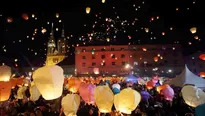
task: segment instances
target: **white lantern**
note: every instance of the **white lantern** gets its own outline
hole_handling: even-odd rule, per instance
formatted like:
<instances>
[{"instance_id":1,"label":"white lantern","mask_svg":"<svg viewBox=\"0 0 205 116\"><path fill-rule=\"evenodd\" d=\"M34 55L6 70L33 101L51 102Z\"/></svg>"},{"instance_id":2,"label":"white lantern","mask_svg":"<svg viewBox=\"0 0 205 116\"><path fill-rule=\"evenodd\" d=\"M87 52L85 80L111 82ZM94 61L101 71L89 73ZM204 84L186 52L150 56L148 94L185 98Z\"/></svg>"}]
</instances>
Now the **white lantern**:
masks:
<instances>
[{"instance_id":1,"label":"white lantern","mask_svg":"<svg viewBox=\"0 0 205 116\"><path fill-rule=\"evenodd\" d=\"M41 95L38 89L35 85L34 82L31 82L31 85L29 89L30 95L30 100L33 101L37 101Z\"/></svg>"},{"instance_id":2,"label":"white lantern","mask_svg":"<svg viewBox=\"0 0 205 116\"><path fill-rule=\"evenodd\" d=\"M114 103L116 110L126 114L131 114L132 111L136 109L136 108L140 102L141 101L141 97L140 93L130 88L125 88L127 89L123 89L120 93L115 95L114 98Z\"/></svg>"},{"instance_id":3,"label":"white lantern","mask_svg":"<svg viewBox=\"0 0 205 116\"><path fill-rule=\"evenodd\" d=\"M62 95L64 79L63 70L61 67L55 65L53 66L45 66L36 70L33 74L33 80L40 93L41 93L43 98L47 100L52 100L57 98L61 96Z\"/></svg>"},{"instance_id":4,"label":"white lantern","mask_svg":"<svg viewBox=\"0 0 205 116\"><path fill-rule=\"evenodd\" d=\"M197 32L197 28L196 27L192 27L190 30L192 34L196 33Z\"/></svg>"},{"instance_id":5,"label":"white lantern","mask_svg":"<svg viewBox=\"0 0 205 116\"><path fill-rule=\"evenodd\" d=\"M25 92L27 89L27 87L25 86L23 86L19 88L17 92L17 99L23 99L27 96L25 96Z\"/></svg>"},{"instance_id":6,"label":"white lantern","mask_svg":"<svg viewBox=\"0 0 205 116\"><path fill-rule=\"evenodd\" d=\"M101 113L107 113L111 112L111 109L113 105L114 99L114 95L111 89L106 85L104 86L98 86L95 88L94 95L94 99L98 108Z\"/></svg>"},{"instance_id":7,"label":"white lantern","mask_svg":"<svg viewBox=\"0 0 205 116\"><path fill-rule=\"evenodd\" d=\"M112 87L112 89L116 88L120 90L121 86L118 84L113 84Z\"/></svg>"},{"instance_id":8,"label":"white lantern","mask_svg":"<svg viewBox=\"0 0 205 116\"><path fill-rule=\"evenodd\" d=\"M102 0L102 3L105 3L105 0Z\"/></svg>"},{"instance_id":9,"label":"white lantern","mask_svg":"<svg viewBox=\"0 0 205 116\"><path fill-rule=\"evenodd\" d=\"M86 7L86 13L89 14L91 10L91 8L90 7Z\"/></svg>"},{"instance_id":10,"label":"white lantern","mask_svg":"<svg viewBox=\"0 0 205 116\"><path fill-rule=\"evenodd\" d=\"M182 96L186 104L193 107L197 107L198 105L203 104L205 103L205 94L201 89L194 86L188 85L186 86L184 86L181 91L182 92Z\"/></svg>"},{"instance_id":11,"label":"white lantern","mask_svg":"<svg viewBox=\"0 0 205 116\"><path fill-rule=\"evenodd\" d=\"M0 81L9 81L11 76L11 68L9 66L3 65L4 66L0 66Z\"/></svg>"},{"instance_id":12,"label":"white lantern","mask_svg":"<svg viewBox=\"0 0 205 116\"><path fill-rule=\"evenodd\" d=\"M61 103L63 110L63 111L65 115L66 116L77 116L76 113L77 115L77 111L79 107L80 103L80 96L77 94L68 94L64 97L63 98Z\"/></svg>"}]
</instances>

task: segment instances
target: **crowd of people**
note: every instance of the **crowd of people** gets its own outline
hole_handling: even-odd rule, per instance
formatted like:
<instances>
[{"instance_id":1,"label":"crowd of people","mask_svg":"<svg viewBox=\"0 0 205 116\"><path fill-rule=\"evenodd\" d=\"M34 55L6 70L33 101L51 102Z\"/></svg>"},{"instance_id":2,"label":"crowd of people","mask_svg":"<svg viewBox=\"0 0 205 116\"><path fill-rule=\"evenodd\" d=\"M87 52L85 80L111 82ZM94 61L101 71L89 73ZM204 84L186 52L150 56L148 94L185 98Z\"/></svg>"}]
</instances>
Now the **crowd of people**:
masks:
<instances>
[{"instance_id":1,"label":"crowd of people","mask_svg":"<svg viewBox=\"0 0 205 116\"><path fill-rule=\"evenodd\" d=\"M162 95L157 92L155 88L151 89L146 89L146 86L138 84L134 84L130 86L133 89L138 91L139 92L143 91L147 91L150 95L149 99L142 99L141 101L135 110L129 115L132 116L194 116L194 108L188 106L184 101L181 95L181 88L177 87L173 87L175 93L174 97L172 101L168 101L164 99ZM64 96L70 92L66 89L65 88L61 97L54 100L48 101L44 100L41 96L37 101L34 102L30 100L29 99L30 94L29 93L29 88L25 93L25 98L20 100L16 98L18 86L16 86L12 91L9 100L0 103L0 116L65 116L63 112L63 110L61 106L61 101ZM93 104L86 104L82 99L80 106L76 115L79 116L116 116L121 115L126 116L126 114L121 114L116 111L114 105L112 109L113 112L106 114L100 113L97 106ZM129 86L124 82L120 83L121 87L121 89L126 88Z\"/></svg>"}]
</instances>

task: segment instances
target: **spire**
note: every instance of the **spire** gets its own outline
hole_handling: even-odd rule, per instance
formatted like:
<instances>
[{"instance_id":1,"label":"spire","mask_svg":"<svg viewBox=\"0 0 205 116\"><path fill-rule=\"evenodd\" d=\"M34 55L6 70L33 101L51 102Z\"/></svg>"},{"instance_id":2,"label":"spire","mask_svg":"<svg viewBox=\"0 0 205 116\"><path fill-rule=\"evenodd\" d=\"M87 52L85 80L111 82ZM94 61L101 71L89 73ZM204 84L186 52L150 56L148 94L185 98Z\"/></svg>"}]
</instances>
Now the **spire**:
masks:
<instances>
[{"instance_id":1,"label":"spire","mask_svg":"<svg viewBox=\"0 0 205 116\"><path fill-rule=\"evenodd\" d=\"M62 32L61 37L64 38L65 38L64 25L62 27Z\"/></svg>"}]
</instances>

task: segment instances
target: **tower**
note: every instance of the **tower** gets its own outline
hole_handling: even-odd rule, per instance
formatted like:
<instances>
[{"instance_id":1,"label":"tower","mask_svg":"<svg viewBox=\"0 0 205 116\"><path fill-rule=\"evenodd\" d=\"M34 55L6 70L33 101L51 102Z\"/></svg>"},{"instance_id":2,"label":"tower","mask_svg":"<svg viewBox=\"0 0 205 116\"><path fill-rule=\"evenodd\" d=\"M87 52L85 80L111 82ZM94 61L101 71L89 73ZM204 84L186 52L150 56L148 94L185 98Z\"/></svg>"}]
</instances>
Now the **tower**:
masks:
<instances>
[{"instance_id":1,"label":"tower","mask_svg":"<svg viewBox=\"0 0 205 116\"><path fill-rule=\"evenodd\" d=\"M64 40L65 36L64 35L64 29L62 29L62 33L61 38L56 42L58 42L56 47L56 43L55 41L53 28L53 24L52 22L52 26L50 35L47 46L47 52L46 65L51 66L51 65L55 65L62 61L65 57L66 53L65 55L66 52L64 46L65 48L66 44Z\"/></svg>"}]
</instances>

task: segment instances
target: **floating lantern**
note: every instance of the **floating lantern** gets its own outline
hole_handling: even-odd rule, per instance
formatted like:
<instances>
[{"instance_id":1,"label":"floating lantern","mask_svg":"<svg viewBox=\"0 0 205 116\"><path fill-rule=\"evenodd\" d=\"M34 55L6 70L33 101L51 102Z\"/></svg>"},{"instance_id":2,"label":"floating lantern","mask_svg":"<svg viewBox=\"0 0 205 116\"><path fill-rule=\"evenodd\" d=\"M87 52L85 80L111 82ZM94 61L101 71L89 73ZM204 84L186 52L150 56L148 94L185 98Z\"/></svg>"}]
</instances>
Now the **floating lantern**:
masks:
<instances>
[{"instance_id":1,"label":"floating lantern","mask_svg":"<svg viewBox=\"0 0 205 116\"><path fill-rule=\"evenodd\" d=\"M77 111L79 107L80 103L80 96L77 94L68 94L64 97L63 98L61 103L63 110L63 111L65 115L66 116L77 116L76 113L77 115Z\"/></svg>"},{"instance_id":2,"label":"floating lantern","mask_svg":"<svg viewBox=\"0 0 205 116\"><path fill-rule=\"evenodd\" d=\"M149 81L148 81L146 86L147 88L148 89L152 89L155 85L155 83L151 80Z\"/></svg>"},{"instance_id":3,"label":"floating lantern","mask_svg":"<svg viewBox=\"0 0 205 116\"><path fill-rule=\"evenodd\" d=\"M91 8L90 7L86 7L86 13L89 14L91 10Z\"/></svg>"},{"instance_id":4,"label":"floating lantern","mask_svg":"<svg viewBox=\"0 0 205 116\"><path fill-rule=\"evenodd\" d=\"M105 3L106 0L102 0L102 3Z\"/></svg>"},{"instance_id":5,"label":"floating lantern","mask_svg":"<svg viewBox=\"0 0 205 116\"><path fill-rule=\"evenodd\" d=\"M7 20L8 23L12 23L13 22L13 18L12 17L8 17Z\"/></svg>"},{"instance_id":6,"label":"floating lantern","mask_svg":"<svg viewBox=\"0 0 205 116\"><path fill-rule=\"evenodd\" d=\"M125 88L127 89L123 89L120 93L115 95L114 98L114 105L117 111L119 111L126 114L131 114L132 111L135 110L141 100L141 96L140 93L130 88Z\"/></svg>"},{"instance_id":7,"label":"floating lantern","mask_svg":"<svg viewBox=\"0 0 205 116\"><path fill-rule=\"evenodd\" d=\"M45 66L36 70L33 74L33 80L40 93L41 93L43 98L47 100L52 100L57 98L61 96L62 95L64 79L63 70L61 67L55 65L53 66Z\"/></svg>"},{"instance_id":8,"label":"floating lantern","mask_svg":"<svg viewBox=\"0 0 205 116\"><path fill-rule=\"evenodd\" d=\"M196 33L197 32L197 28L196 27L192 27L190 30L192 34Z\"/></svg>"},{"instance_id":9,"label":"floating lantern","mask_svg":"<svg viewBox=\"0 0 205 116\"><path fill-rule=\"evenodd\" d=\"M159 86L156 88L159 93L162 92L160 91L164 89L169 85L166 84Z\"/></svg>"},{"instance_id":10,"label":"floating lantern","mask_svg":"<svg viewBox=\"0 0 205 116\"><path fill-rule=\"evenodd\" d=\"M205 77L205 72L200 72L200 77Z\"/></svg>"},{"instance_id":11,"label":"floating lantern","mask_svg":"<svg viewBox=\"0 0 205 116\"><path fill-rule=\"evenodd\" d=\"M9 81L11 76L11 68L9 66L3 65L4 66L0 66L0 81Z\"/></svg>"},{"instance_id":12,"label":"floating lantern","mask_svg":"<svg viewBox=\"0 0 205 116\"><path fill-rule=\"evenodd\" d=\"M70 78L68 81L69 92L70 90L72 93L76 93L77 92L79 88L81 83L79 79L77 78Z\"/></svg>"},{"instance_id":13,"label":"floating lantern","mask_svg":"<svg viewBox=\"0 0 205 116\"><path fill-rule=\"evenodd\" d=\"M90 104L94 104L94 91L96 87L96 86L92 84L88 84L84 83L80 85L79 92L80 95L85 102L86 103Z\"/></svg>"},{"instance_id":14,"label":"floating lantern","mask_svg":"<svg viewBox=\"0 0 205 116\"><path fill-rule=\"evenodd\" d=\"M145 32L148 33L149 32L149 28L145 28Z\"/></svg>"},{"instance_id":15,"label":"floating lantern","mask_svg":"<svg viewBox=\"0 0 205 116\"><path fill-rule=\"evenodd\" d=\"M197 106L205 103L205 94L201 89L194 86L188 85L186 86L184 86L181 91L182 92L182 96L186 104L192 107L197 107Z\"/></svg>"},{"instance_id":16,"label":"floating lantern","mask_svg":"<svg viewBox=\"0 0 205 116\"><path fill-rule=\"evenodd\" d=\"M154 57L154 61L157 62L158 62L158 57Z\"/></svg>"},{"instance_id":17,"label":"floating lantern","mask_svg":"<svg viewBox=\"0 0 205 116\"><path fill-rule=\"evenodd\" d=\"M6 82L0 81L0 101L5 101L9 99L11 92L11 87L12 89L11 82L8 81Z\"/></svg>"},{"instance_id":18,"label":"floating lantern","mask_svg":"<svg viewBox=\"0 0 205 116\"><path fill-rule=\"evenodd\" d=\"M23 15L22 13L22 17L24 20L28 20L29 19L28 15L24 13Z\"/></svg>"},{"instance_id":19,"label":"floating lantern","mask_svg":"<svg viewBox=\"0 0 205 116\"><path fill-rule=\"evenodd\" d=\"M17 98L19 99L23 99L27 96L25 96L25 92L27 89L27 87L26 86L22 86L21 88L20 86L17 92Z\"/></svg>"},{"instance_id":20,"label":"floating lantern","mask_svg":"<svg viewBox=\"0 0 205 116\"><path fill-rule=\"evenodd\" d=\"M96 104L97 105L100 112L103 113L107 113L111 112L111 109L113 105L114 99L114 95L113 93L107 85L103 86L97 86L94 92L94 97Z\"/></svg>"},{"instance_id":21,"label":"floating lantern","mask_svg":"<svg viewBox=\"0 0 205 116\"><path fill-rule=\"evenodd\" d=\"M205 60L205 54L202 54L198 57L202 60Z\"/></svg>"},{"instance_id":22,"label":"floating lantern","mask_svg":"<svg viewBox=\"0 0 205 116\"><path fill-rule=\"evenodd\" d=\"M166 100L172 101L172 100L174 96L174 91L168 84L163 90L162 88L161 94L163 94Z\"/></svg>"},{"instance_id":23,"label":"floating lantern","mask_svg":"<svg viewBox=\"0 0 205 116\"><path fill-rule=\"evenodd\" d=\"M38 89L35 85L34 82L31 82L31 85L29 89L30 95L30 100L33 101L37 101L41 95Z\"/></svg>"}]
</instances>

